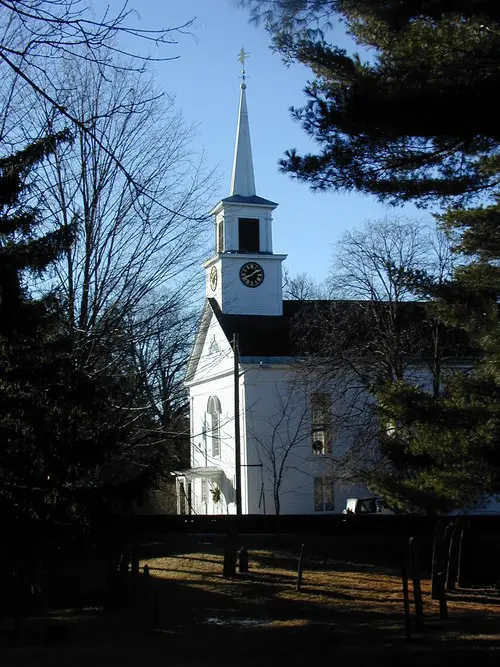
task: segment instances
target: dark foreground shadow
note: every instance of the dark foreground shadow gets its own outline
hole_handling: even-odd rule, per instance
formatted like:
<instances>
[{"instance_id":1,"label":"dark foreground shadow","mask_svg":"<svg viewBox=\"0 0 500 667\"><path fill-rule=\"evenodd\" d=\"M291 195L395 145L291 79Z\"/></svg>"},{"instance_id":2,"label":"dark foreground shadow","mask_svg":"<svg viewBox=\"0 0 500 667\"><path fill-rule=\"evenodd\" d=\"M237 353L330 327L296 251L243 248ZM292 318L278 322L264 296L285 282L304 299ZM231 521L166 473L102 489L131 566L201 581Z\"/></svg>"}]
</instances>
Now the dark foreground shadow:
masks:
<instances>
[{"instance_id":1,"label":"dark foreground shadow","mask_svg":"<svg viewBox=\"0 0 500 667\"><path fill-rule=\"evenodd\" d=\"M222 575L211 574L209 584L201 587L194 581L162 578L163 568L151 569L150 577L139 575L129 583L124 607L105 612L101 608L52 612L44 618L32 619L23 636L15 637L4 632L0 640L0 664L4 667L47 667L97 667L101 665L199 667L301 666L321 657L322 662L340 667L362 664L373 666L392 664L439 666L450 663L480 662L483 667L497 666L500 647L500 615L493 613L475 614L467 617L455 613L450 600L450 620L445 622L427 619L427 629L409 642L405 639L402 611L387 612L374 606L361 609L356 602L356 592L336 593L317 586L304 584L304 596L294 596L296 558L283 558L279 565L290 572L273 578L259 572L231 580L223 580ZM338 570L356 572L356 566L348 565ZM186 563L197 559L193 556L183 556ZM221 552L215 546L211 553Z\"/></svg>"}]
</instances>

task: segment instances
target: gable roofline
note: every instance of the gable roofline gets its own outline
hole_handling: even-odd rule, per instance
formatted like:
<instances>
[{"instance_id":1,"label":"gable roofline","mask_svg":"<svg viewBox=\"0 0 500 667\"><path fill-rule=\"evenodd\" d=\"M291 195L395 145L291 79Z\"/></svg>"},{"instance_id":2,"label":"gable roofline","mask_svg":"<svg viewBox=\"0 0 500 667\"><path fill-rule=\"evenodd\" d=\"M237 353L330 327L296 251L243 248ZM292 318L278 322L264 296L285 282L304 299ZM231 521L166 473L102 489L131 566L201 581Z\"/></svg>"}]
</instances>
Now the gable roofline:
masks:
<instances>
[{"instance_id":1,"label":"gable roofline","mask_svg":"<svg viewBox=\"0 0 500 667\"><path fill-rule=\"evenodd\" d=\"M240 357L264 360L268 358L303 358L312 355L325 356L325 329L333 331L339 326L339 333L345 337L352 349L358 347L361 354L369 352L372 341L370 312L372 308L384 308L388 303L357 300L283 300L283 315L240 315L223 313L215 299L209 298L210 305L229 344L234 334L238 334ZM406 301L399 304L396 327L417 336L414 343L430 326L423 301ZM471 357L471 351L459 329L449 329L443 333L443 355L448 358L462 359ZM414 355L421 359L428 357L430 353L416 344L415 348L408 356L408 361Z\"/></svg>"},{"instance_id":2,"label":"gable roofline","mask_svg":"<svg viewBox=\"0 0 500 667\"><path fill-rule=\"evenodd\" d=\"M223 198L221 201L226 204L247 204L260 206L265 207L271 207L276 208L278 205L278 203L256 195L250 196L233 195L229 197Z\"/></svg>"},{"instance_id":3,"label":"gable roofline","mask_svg":"<svg viewBox=\"0 0 500 667\"><path fill-rule=\"evenodd\" d=\"M284 311L282 315L245 315L227 314L222 312L217 301L213 298L209 298L210 306L230 345L234 334L238 334L240 357L297 357L297 351L291 340L290 334L291 330L290 322L292 315L299 310L303 302L283 301Z\"/></svg>"},{"instance_id":4,"label":"gable roofline","mask_svg":"<svg viewBox=\"0 0 500 667\"><path fill-rule=\"evenodd\" d=\"M217 215L222 210L224 206L243 206L248 205L253 207L273 210L278 207L278 203L261 197L256 195L250 196L233 195L222 199L209 211L209 215Z\"/></svg>"},{"instance_id":5,"label":"gable roofline","mask_svg":"<svg viewBox=\"0 0 500 667\"><path fill-rule=\"evenodd\" d=\"M194 377L196 373L201 356L209 326L214 313L208 299L205 303L198 328L189 359L184 382L186 383L191 381Z\"/></svg>"}]
</instances>

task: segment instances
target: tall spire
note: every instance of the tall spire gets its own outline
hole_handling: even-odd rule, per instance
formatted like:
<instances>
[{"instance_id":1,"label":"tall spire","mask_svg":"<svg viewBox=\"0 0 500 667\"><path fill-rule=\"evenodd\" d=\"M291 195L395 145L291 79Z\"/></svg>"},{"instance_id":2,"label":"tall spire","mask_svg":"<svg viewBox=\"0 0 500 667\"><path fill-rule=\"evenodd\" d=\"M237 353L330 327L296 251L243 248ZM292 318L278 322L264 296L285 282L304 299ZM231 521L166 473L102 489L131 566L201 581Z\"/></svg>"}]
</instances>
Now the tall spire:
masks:
<instances>
[{"instance_id":1,"label":"tall spire","mask_svg":"<svg viewBox=\"0 0 500 667\"><path fill-rule=\"evenodd\" d=\"M250 55L242 48L240 52L239 59L242 65L241 79L242 77L238 121L232 174L230 195L251 196L256 194L250 136L247 106L246 99L246 83L245 60Z\"/></svg>"}]
</instances>

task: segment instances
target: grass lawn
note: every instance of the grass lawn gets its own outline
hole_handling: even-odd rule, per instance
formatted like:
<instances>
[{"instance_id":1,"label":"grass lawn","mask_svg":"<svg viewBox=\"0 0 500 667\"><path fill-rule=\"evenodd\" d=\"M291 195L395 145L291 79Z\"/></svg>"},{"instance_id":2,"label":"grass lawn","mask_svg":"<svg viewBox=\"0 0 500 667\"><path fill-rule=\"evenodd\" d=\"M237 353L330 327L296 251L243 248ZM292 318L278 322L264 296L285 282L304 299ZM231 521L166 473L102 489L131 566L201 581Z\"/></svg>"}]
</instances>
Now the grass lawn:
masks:
<instances>
[{"instance_id":1,"label":"grass lawn","mask_svg":"<svg viewBox=\"0 0 500 667\"><path fill-rule=\"evenodd\" d=\"M126 610L105 613L98 609L59 611L39 623L52 624L48 641L36 641L36 618L30 621L31 630L23 641L4 641L0 646L0 665L70 666L125 665L194 665L306 665L312 660L340 666L394 664L431 666L478 660L482 666L497 665L500 658L500 595L495 589L461 589L448 596L449 620L440 621L438 603L430 601L430 581L423 579L425 630L414 634L411 643L405 639L401 579L398 572L367 564L356 564L310 556L306 559L302 589L296 592L297 554L286 550L250 549L250 572L233 579L222 578L222 542L197 538L188 549L162 556L152 555L140 563L150 565L150 578L140 577L130 595L130 604Z\"/></svg>"}]
</instances>

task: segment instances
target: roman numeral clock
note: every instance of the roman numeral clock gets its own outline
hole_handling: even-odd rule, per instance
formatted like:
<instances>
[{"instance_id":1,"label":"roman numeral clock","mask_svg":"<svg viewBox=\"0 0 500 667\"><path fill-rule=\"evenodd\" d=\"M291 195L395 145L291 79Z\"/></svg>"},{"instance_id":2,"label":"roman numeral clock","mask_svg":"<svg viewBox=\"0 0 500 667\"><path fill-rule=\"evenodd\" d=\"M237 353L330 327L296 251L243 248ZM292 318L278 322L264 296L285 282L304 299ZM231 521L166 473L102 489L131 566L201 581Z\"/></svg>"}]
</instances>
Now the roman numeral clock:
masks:
<instances>
[{"instance_id":1,"label":"roman numeral clock","mask_svg":"<svg viewBox=\"0 0 500 667\"><path fill-rule=\"evenodd\" d=\"M239 275L242 283L247 287L251 288L255 288L261 285L264 280L265 275L262 267L256 262L247 262L241 267Z\"/></svg>"}]
</instances>

